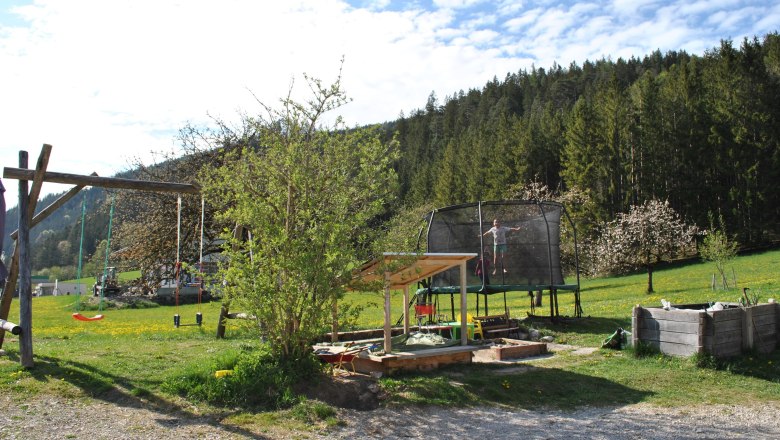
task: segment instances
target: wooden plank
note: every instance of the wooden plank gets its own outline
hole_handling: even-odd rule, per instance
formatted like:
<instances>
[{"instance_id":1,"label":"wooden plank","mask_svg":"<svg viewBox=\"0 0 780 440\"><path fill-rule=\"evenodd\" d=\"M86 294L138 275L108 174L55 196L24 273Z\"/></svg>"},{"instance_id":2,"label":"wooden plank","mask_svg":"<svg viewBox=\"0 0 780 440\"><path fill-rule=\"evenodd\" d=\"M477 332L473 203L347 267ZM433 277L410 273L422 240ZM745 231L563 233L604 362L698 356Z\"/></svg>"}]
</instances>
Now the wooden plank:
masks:
<instances>
[{"instance_id":1,"label":"wooden plank","mask_svg":"<svg viewBox=\"0 0 780 440\"><path fill-rule=\"evenodd\" d=\"M777 332L777 327L775 323L767 323L762 325L754 327L754 331L761 335L769 335L776 334Z\"/></svg>"},{"instance_id":2,"label":"wooden plank","mask_svg":"<svg viewBox=\"0 0 780 440\"><path fill-rule=\"evenodd\" d=\"M710 323L707 334L712 335L723 333L727 333L737 331L741 331L742 327L742 320L729 320L727 321L723 321L716 323Z\"/></svg>"},{"instance_id":3,"label":"wooden plank","mask_svg":"<svg viewBox=\"0 0 780 440\"><path fill-rule=\"evenodd\" d=\"M108 188L156 192L196 194L200 194L200 189L197 185L169 182L147 181L119 178L113 178L79 175L47 171L44 175L42 181L56 183L72 184ZM4 167L3 178L15 179L27 181L35 178L35 171L19 168Z\"/></svg>"},{"instance_id":4,"label":"wooden plank","mask_svg":"<svg viewBox=\"0 0 780 440\"><path fill-rule=\"evenodd\" d=\"M700 312L701 313L705 313L702 311L680 310L672 310L668 311L660 308L641 308L641 318L647 319L649 318L669 321L692 322L698 322Z\"/></svg>"},{"instance_id":5,"label":"wooden plank","mask_svg":"<svg viewBox=\"0 0 780 440\"><path fill-rule=\"evenodd\" d=\"M686 322L650 319L642 317L640 327L640 338L645 330L654 330L669 331L673 332L695 334L699 328L699 322Z\"/></svg>"},{"instance_id":6,"label":"wooden plank","mask_svg":"<svg viewBox=\"0 0 780 440\"><path fill-rule=\"evenodd\" d=\"M776 318L774 314L768 315L770 314L756 315L754 314L752 318L752 324L756 327L768 325L777 326Z\"/></svg>"},{"instance_id":7,"label":"wooden plank","mask_svg":"<svg viewBox=\"0 0 780 440\"><path fill-rule=\"evenodd\" d=\"M650 346L654 347L663 353L670 355L679 356L688 356L692 355L698 351L698 347L688 345L671 343L668 342L650 341L645 342Z\"/></svg>"},{"instance_id":8,"label":"wooden plank","mask_svg":"<svg viewBox=\"0 0 780 440\"><path fill-rule=\"evenodd\" d=\"M644 330L640 333L642 340L649 340L674 343L695 346L699 346L699 335L695 333L682 333L665 331L655 330Z\"/></svg>"},{"instance_id":9,"label":"wooden plank","mask_svg":"<svg viewBox=\"0 0 780 440\"><path fill-rule=\"evenodd\" d=\"M732 320L742 320L742 309L738 308L734 308L732 309L726 309L724 310L707 312L707 314L711 316L714 322L718 322Z\"/></svg>"},{"instance_id":10,"label":"wooden plank","mask_svg":"<svg viewBox=\"0 0 780 440\"><path fill-rule=\"evenodd\" d=\"M764 354L773 352L776 348L777 342L775 341L767 341L757 345L757 351Z\"/></svg>"},{"instance_id":11,"label":"wooden plank","mask_svg":"<svg viewBox=\"0 0 780 440\"><path fill-rule=\"evenodd\" d=\"M762 316L775 316L777 312L776 304L760 304L752 307L753 311L753 317Z\"/></svg>"},{"instance_id":12,"label":"wooden plank","mask_svg":"<svg viewBox=\"0 0 780 440\"><path fill-rule=\"evenodd\" d=\"M732 344L723 344L714 346L711 352L712 356L720 358L738 356L742 354L741 344L734 343Z\"/></svg>"},{"instance_id":13,"label":"wooden plank","mask_svg":"<svg viewBox=\"0 0 780 440\"><path fill-rule=\"evenodd\" d=\"M742 336L741 332L729 332L727 333L721 333L715 336L706 336L704 339L704 346L711 347L715 345L737 343L741 346Z\"/></svg>"}]
</instances>

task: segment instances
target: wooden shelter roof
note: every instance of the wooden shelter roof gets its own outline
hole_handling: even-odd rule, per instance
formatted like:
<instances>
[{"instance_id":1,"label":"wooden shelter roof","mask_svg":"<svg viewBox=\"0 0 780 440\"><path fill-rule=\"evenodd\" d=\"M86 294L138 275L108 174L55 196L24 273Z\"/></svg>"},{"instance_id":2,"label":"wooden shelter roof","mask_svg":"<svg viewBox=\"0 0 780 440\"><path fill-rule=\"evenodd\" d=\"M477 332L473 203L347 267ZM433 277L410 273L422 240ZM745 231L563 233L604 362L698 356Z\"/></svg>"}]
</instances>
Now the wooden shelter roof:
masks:
<instances>
[{"instance_id":1,"label":"wooden shelter roof","mask_svg":"<svg viewBox=\"0 0 780 440\"><path fill-rule=\"evenodd\" d=\"M353 277L356 281L366 283L385 280L384 270L390 269L388 280L390 289L399 289L459 265L463 262L477 257L478 253L392 253L388 252L364 264L360 269L356 271Z\"/></svg>"}]
</instances>

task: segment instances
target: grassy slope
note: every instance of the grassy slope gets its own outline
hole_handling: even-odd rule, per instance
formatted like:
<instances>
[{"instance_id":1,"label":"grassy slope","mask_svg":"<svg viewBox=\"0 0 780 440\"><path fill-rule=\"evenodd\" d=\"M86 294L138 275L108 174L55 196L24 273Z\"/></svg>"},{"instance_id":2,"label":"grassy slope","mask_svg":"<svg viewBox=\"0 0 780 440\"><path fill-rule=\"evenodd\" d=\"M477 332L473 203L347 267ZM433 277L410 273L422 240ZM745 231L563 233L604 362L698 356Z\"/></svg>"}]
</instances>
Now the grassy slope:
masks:
<instances>
[{"instance_id":1,"label":"grassy slope","mask_svg":"<svg viewBox=\"0 0 780 440\"><path fill-rule=\"evenodd\" d=\"M9 356L0 357L0 392L9 394L20 401L30 394L51 394L104 398L119 395L129 399L142 397L154 403L169 405L176 400L159 391L159 385L167 378L196 364L209 369L224 353L258 345L254 337L236 327L241 323L230 322L227 341L214 339L220 304L212 303L199 306L204 318L204 327L173 328L174 307L143 309L108 310L103 321L84 323L70 318L74 296L33 298L36 367L29 371L21 370L18 361L18 344L15 337L6 334L5 348ZM504 403L526 407L545 405L565 408L585 404L611 404L649 402L666 405L775 401L780 400L780 351L768 357L747 356L720 369L697 368L691 360L654 356L638 359L625 352L597 351L591 355L557 354L549 358L531 362L528 371L506 372L483 366L460 367L425 375L415 375L383 380L395 402L419 402L461 404L484 402ZM655 275L656 294L645 294L646 275L642 274L613 278L583 281L582 302L587 318L553 326L541 321L533 324L562 342L595 347L618 326L629 327L631 307L635 304L658 305L662 297L676 303L693 303L736 299L736 291L709 291L712 266L705 263L658 270ZM739 258L734 264L739 283L761 291L763 299L780 296L779 250ZM362 314L361 327L378 326L381 322L380 293L354 293L346 299L354 303L376 303ZM523 317L528 310L528 298L523 292L508 296L512 316ZM199 305L188 305L177 308L183 323L193 322ZM560 311L571 314L571 294L561 294ZM395 316L400 316L400 293L394 293ZM493 308L499 308L502 302L500 295L492 299ZM10 320L18 319L18 311L12 310Z\"/></svg>"}]
</instances>

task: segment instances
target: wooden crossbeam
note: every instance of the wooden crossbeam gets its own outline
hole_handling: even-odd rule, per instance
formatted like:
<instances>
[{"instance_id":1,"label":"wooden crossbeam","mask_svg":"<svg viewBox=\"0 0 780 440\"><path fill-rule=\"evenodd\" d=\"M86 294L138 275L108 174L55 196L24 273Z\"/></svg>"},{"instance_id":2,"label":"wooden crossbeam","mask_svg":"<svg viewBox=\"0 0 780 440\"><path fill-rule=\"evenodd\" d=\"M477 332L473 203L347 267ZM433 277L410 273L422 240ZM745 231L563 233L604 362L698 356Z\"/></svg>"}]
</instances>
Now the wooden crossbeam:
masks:
<instances>
[{"instance_id":1,"label":"wooden crossbeam","mask_svg":"<svg viewBox=\"0 0 780 440\"><path fill-rule=\"evenodd\" d=\"M42 181L53 183L58 183L100 187L107 188L136 190L143 191L194 194L200 194L200 189L197 185L180 183L153 181L146 181L131 179L109 177L87 176L47 171L43 174ZM36 177L34 171L20 168L4 167L3 177L8 179L29 180L35 181Z\"/></svg>"}]
</instances>

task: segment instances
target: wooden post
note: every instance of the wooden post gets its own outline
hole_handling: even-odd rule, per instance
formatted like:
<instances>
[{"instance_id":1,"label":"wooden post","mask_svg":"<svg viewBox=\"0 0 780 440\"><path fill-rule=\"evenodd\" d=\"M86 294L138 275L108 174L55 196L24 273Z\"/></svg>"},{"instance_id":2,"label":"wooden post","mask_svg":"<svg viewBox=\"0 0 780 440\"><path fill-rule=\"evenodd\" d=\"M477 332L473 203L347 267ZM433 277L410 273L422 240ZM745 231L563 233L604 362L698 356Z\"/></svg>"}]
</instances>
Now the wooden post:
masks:
<instances>
[{"instance_id":1,"label":"wooden post","mask_svg":"<svg viewBox=\"0 0 780 440\"><path fill-rule=\"evenodd\" d=\"M467 296L466 287L467 289L466 281L466 262L464 261L460 263L460 297L461 319L461 345L464 346L468 345L468 337L467 314Z\"/></svg>"},{"instance_id":2,"label":"wooden post","mask_svg":"<svg viewBox=\"0 0 780 440\"><path fill-rule=\"evenodd\" d=\"M22 332L19 339L21 364L24 368L34 367L32 341L32 302L29 231L29 210L28 180L19 180L19 223L18 227L19 233L18 243L19 249L19 283L20 325ZM20 168L26 168L28 163L28 153L24 151L19 151L19 162Z\"/></svg>"},{"instance_id":3,"label":"wooden post","mask_svg":"<svg viewBox=\"0 0 780 440\"><path fill-rule=\"evenodd\" d=\"M754 348L754 336L753 315L753 311L754 307L748 306L743 308L742 325L742 350L745 351L750 350Z\"/></svg>"},{"instance_id":4,"label":"wooden post","mask_svg":"<svg viewBox=\"0 0 780 440\"><path fill-rule=\"evenodd\" d=\"M338 302L336 297L334 296L332 300L331 309L332 318L331 331L331 342L338 342Z\"/></svg>"},{"instance_id":5,"label":"wooden post","mask_svg":"<svg viewBox=\"0 0 780 440\"><path fill-rule=\"evenodd\" d=\"M38 159L36 169L33 173L34 180L30 192L28 199L28 219L33 218L28 226L28 230L47 217L58 207L65 203L72 195L65 199L67 194L63 196L42 211L37 215L33 216L37 203L37 199L40 193L43 181L42 177L48 164L49 158L51 151L51 145L44 144ZM11 233L11 238L16 240L13 246L12 256L10 264L8 278L6 283L3 287L3 294L0 300L0 319L7 319L9 313L13 295L18 284L19 266L18 230ZM2 347L5 331L0 327L0 348ZM52 208L52 206L63 200L60 204Z\"/></svg>"},{"instance_id":6,"label":"wooden post","mask_svg":"<svg viewBox=\"0 0 780 440\"><path fill-rule=\"evenodd\" d=\"M404 334L409 334L410 321L409 318L409 286L405 284L403 292L404 297L403 300L404 308L403 312Z\"/></svg>"},{"instance_id":7,"label":"wooden post","mask_svg":"<svg viewBox=\"0 0 780 440\"><path fill-rule=\"evenodd\" d=\"M390 354L392 351L392 342L391 337L392 333L391 324L391 317L390 284L390 273L385 271L384 278L385 282L384 293L384 346L385 354Z\"/></svg>"},{"instance_id":8,"label":"wooden post","mask_svg":"<svg viewBox=\"0 0 780 440\"><path fill-rule=\"evenodd\" d=\"M698 354L705 354L705 334L706 316L707 316L706 312L699 312L698 328L698 332L697 351Z\"/></svg>"},{"instance_id":9,"label":"wooden post","mask_svg":"<svg viewBox=\"0 0 780 440\"><path fill-rule=\"evenodd\" d=\"M641 306L638 304L633 307L632 314L632 328L631 341L632 345L635 350L638 346L640 339L640 322Z\"/></svg>"}]
</instances>

